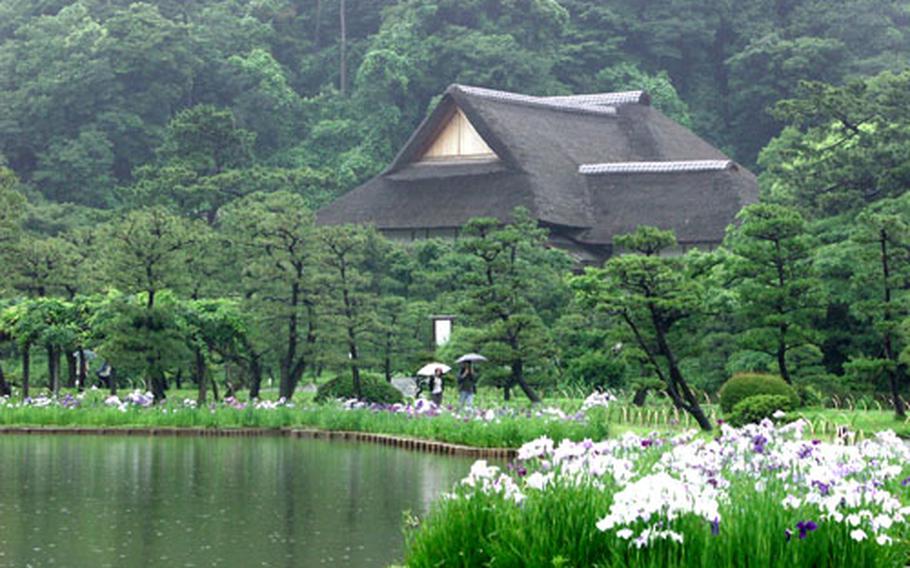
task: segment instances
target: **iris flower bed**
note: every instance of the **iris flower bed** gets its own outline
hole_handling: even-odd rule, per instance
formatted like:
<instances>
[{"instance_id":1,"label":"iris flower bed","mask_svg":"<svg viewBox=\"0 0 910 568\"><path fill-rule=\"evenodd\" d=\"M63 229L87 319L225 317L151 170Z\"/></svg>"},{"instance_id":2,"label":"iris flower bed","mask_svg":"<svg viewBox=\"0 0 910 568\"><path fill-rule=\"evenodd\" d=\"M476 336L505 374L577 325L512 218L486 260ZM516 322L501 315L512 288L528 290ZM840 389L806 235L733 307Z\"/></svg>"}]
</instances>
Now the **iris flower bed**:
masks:
<instances>
[{"instance_id":1,"label":"iris flower bed","mask_svg":"<svg viewBox=\"0 0 910 568\"><path fill-rule=\"evenodd\" d=\"M910 446L888 431L854 445L825 442L807 436L803 420L779 427L768 420L738 429L724 425L716 439L689 433L670 438L626 436L601 442L564 440L558 444L545 436L521 446L518 460L504 470L480 460L474 464L469 476L439 502L425 519L410 519L406 558L408 566L555 566L658 567L673 566L904 567L910 559Z\"/></svg>"},{"instance_id":2,"label":"iris flower bed","mask_svg":"<svg viewBox=\"0 0 910 568\"><path fill-rule=\"evenodd\" d=\"M607 394L595 394L588 398L576 412L566 412L558 408L544 407L530 409L500 408L459 409L450 406L439 407L428 401L420 400L410 404L380 405L347 401L325 404L306 403L298 405L281 400L243 401L231 398L199 408L193 399L171 399L155 406L150 393L135 391L119 396L108 396L100 391L89 391L78 395L68 394L58 399L39 397L22 402L0 397L0 426L34 426L188 428L312 428L336 431L356 431L405 436L482 447L515 447L546 434L576 440L607 437L606 407L611 399Z\"/></svg>"}]
</instances>

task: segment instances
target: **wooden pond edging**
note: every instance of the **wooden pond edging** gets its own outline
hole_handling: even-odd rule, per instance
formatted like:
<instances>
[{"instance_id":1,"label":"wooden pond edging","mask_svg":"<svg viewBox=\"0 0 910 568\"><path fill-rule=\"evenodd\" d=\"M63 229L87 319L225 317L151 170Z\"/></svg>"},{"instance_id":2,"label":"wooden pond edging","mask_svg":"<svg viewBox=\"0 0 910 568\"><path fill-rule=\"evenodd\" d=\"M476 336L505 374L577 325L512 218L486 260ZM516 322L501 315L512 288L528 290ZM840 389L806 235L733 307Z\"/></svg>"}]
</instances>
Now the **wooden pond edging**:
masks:
<instances>
[{"instance_id":1,"label":"wooden pond edging","mask_svg":"<svg viewBox=\"0 0 910 568\"><path fill-rule=\"evenodd\" d=\"M103 428L66 427L2 427L0 431L0 435L9 434L40 435L53 434L86 435L163 437L167 436L186 437L250 437L279 436L310 439L337 440L371 443L422 452L483 459L511 460L517 456L517 450L512 448L484 448L384 434L350 431L333 431L313 429L288 428L276 429L252 428Z\"/></svg>"}]
</instances>

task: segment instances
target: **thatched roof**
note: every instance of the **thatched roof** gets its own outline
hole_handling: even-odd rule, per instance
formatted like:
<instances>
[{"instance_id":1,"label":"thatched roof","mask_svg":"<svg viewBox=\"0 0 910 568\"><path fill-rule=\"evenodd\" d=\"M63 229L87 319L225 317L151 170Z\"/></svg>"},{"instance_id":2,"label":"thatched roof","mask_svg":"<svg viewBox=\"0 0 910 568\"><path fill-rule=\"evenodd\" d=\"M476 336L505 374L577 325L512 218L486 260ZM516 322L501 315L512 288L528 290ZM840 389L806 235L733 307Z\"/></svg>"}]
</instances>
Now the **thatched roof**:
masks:
<instances>
[{"instance_id":1,"label":"thatched roof","mask_svg":"<svg viewBox=\"0 0 910 568\"><path fill-rule=\"evenodd\" d=\"M680 242L719 243L726 227L743 205L758 199L755 178L701 138L650 106L647 94L640 91L554 97L538 97L453 84L400 151L387 170L318 212L320 224L367 223L382 229L451 228L460 226L474 216L493 216L508 222L513 207L524 206L542 223L582 244L609 245L613 235L643 223L676 230ZM419 161L423 153L457 106L494 153L496 158Z\"/></svg>"}]
</instances>

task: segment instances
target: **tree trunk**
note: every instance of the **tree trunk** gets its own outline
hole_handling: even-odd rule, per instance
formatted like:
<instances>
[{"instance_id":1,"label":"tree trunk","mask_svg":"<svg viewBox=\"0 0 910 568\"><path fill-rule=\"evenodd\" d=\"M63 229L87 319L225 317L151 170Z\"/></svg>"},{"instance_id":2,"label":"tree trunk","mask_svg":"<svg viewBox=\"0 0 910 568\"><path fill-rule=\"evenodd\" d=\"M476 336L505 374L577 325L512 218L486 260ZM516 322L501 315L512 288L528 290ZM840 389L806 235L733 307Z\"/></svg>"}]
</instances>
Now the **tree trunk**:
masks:
<instances>
[{"instance_id":1,"label":"tree trunk","mask_svg":"<svg viewBox=\"0 0 910 568\"><path fill-rule=\"evenodd\" d=\"M49 346L45 347L46 354L47 376L47 388L52 397L55 395L55 380L53 348Z\"/></svg>"},{"instance_id":2,"label":"tree trunk","mask_svg":"<svg viewBox=\"0 0 910 568\"><path fill-rule=\"evenodd\" d=\"M223 367L224 371L225 393L225 398L235 398L236 394L243 385L242 382L242 376L239 371L233 368L229 361L225 361Z\"/></svg>"},{"instance_id":3,"label":"tree trunk","mask_svg":"<svg viewBox=\"0 0 910 568\"><path fill-rule=\"evenodd\" d=\"M214 375L210 375L210 378L213 396L214 401L217 402L219 401L219 395L217 383L215 379Z\"/></svg>"},{"instance_id":4,"label":"tree trunk","mask_svg":"<svg viewBox=\"0 0 910 568\"><path fill-rule=\"evenodd\" d=\"M504 401L508 403L511 399L511 390L512 386L510 381L509 383L506 383L503 387L503 391Z\"/></svg>"},{"instance_id":5,"label":"tree trunk","mask_svg":"<svg viewBox=\"0 0 910 568\"><path fill-rule=\"evenodd\" d=\"M305 353L316 353L315 346L318 338L318 334L316 324L316 317L315 302L307 300L304 303L307 313L307 332L305 342ZM312 364L315 376L319 376L320 371L319 367L316 363L316 357L314 356ZM302 371L305 372L305 366Z\"/></svg>"},{"instance_id":6,"label":"tree trunk","mask_svg":"<svg viewBox=\"0 0 910 568\"><path fill-rule=\"evenodd\" d=\"M67 363L67 380L66 387L71 389L76 387L77 380L78 376L76 355L67 349L64 355Z\"/></svg>"},{"instance_id":7,"label":"tree trunk","mask_svg":"<svg viewBox=\"0 0 910 568\"><path fill-rule=\"evenodd\" d=\"M788 324L783 319L786 313L784 304L779 304L776 308L777 313L782 320L778 327L777 361L780 375L787 384L792 384L791 378L787 367L786 358L787 347L786 342L786 335L788 328ZM776 255L774 262L776 269L778 287L782 293L784 291L786 279L784 267L784 258L781 241L778 238L774 243Z\"/></svg>"},{"instance_id":8,"label":"tree trunk","mask_svg":"<svg viewBox=\"0 0 910 568\"><path fill-rule=\"evenodd\" d=\"M11 395L11 388L9 384L6 379L1 365L0 368L0 396L7 396L7 397Z\"/></svg>"},{"instance_id":9,"label":"tree trunk","mask_svg":"<svg viewBox=\"0 0 910 568\"><path fill-rule=\"evenodd\" d=\"M58 348L52 346L47 347L48 365L48 387L53 397L59 396L60 386L60 353Z\"/></svg>"},{"instance_id":10,"label":"tree trunk","mask_svg":"<svg viewBox=\"0 0 910 568\"><path fill-rule=\"evenodd\" d=\"M649 388L647 387L643 387L636 390L632 400L633 405L640 407L644 406L648 396Z\"/></svg>"},{"instance_id":11,"label":"tree trunk","mask_svg":"<svg viewBox=\"0 0 910 568\"><path fill-rule=\"evenodd\" d=\"M360 374L358 363L359 359L357 343L356 330L354 326L354 310L350 292L346 275L346 266L343 262L339 268L342 286L342 294L344 310L344 314L347 321L347 335L352 368L352 385L355 398L362 399L362 392Z\"/></svg>"},{"instance_id":12,"label":"tree trunk","mask_svg":"<svg viewBox=\"0 0 910 568\"><path fill-rule=\"evenodd\" d=\"M887 246L888 236L885 230L881 230L879 236L880 240L881 260L884 287L883 294L885 329L883 336L883 345L886 358L891 364L888 370L889 383L896 417L900 419L906 419L906 411L903 401L900 396L897 372L898 360L893 348L891 330L892 315L891 300L892 295L890 281L889 252Z\"/></svg>"},{"instance_id":13,"label":"tree trunk","mask_svg":"<svg viewBox=\"0 0 910 568\"><path fill-rule=\"evenodd\" d=\"M347 92L347 67L346 54L347 44L346 9L346 4L345 0L340 0L340 30L341 34L340 39L340 91L342 96L345 96Z\"/></svg>"},{"instance_id":14,"label":"tree trunk","mask_svg":"<svg viewBox=\"0 0 910 568\"><path fill-rule=\"evenodd\" d=\"M316 0L315 15L315 25L313 47L314 45L314 51L318 52L320 47L320 31L322 15L322 4L321 0Z\"/></svg>"},{"instance_id":15,"label":"tree trunk","mask_svg":"<svg viewBox=\"0 0 910 568\"><path fill-rule=\"evenodd\" d=\"M110 372L107 379L108 383L109 390L111 395L117 395L117 386L116 373L115 369L111 366Z\"/></svg>"},{"instance_id":16,"label":"tree trunk","mask_svg":"<svg viewBox=\"0 0 910 568\"><path fill-rule=\"evenodd\" d=\"M886 331L884 335L884 349L886 357L892 364L888 366L888 372L887 372L893 405L896 417L902 420L906 418L906 411L904 403L900 395L899 388L899 384L897 368L898 362L893 349L892 337L890 331Z\"/></svg>"},{"instance_id":17,"label":"tree trunk","mask_svg":"<svg viewBox=\"0 0 910 568\"><path fill-rule=\"evenodd\" d=\"M385 336L384 353L384 368L386 380L390 384L392 380L392 366L391 362L393 353L394 343L394 331L398 323L397 315L390 315L389 326Z\"/></svg>"},{"instance_id":18,"label":"tree trunk","mask_svg":"<svg viewBox=\"0 0 910 568\"><path fill-rule=\"evenodd\" d=\"M30 378L30 343L23 346L21 355L22 359L22 394L23 400L29 398Z\"/></svg>"},{"instance_id":19,"label":"tree trunk","mask_svg":"<svg viewBox=\"0 0 910 568\"><path fill-rule=\"evenodd\" d=\"M785 340L785 336L787 329L787 324L780 324L779 329L779 337L777 349L777 361L780 375L788 385L793 383L787 366L786 357L787 348Z\"/></svg>"},{"instance_id":20,"label":"tree trunk","mask_svg":"<svg viewBox=\"0 0 910 568\"><path fill-rule=\"evenodd\" d=\"M517 359L512 362L511 369L512 376L511 378L512 384L518 384L519 386L527 397L532 403L540 403L540 398L534 390L527 382L523 373L523 359Z\"/></svg>"},{"instance_id":21,"label":"tree trunk","mask_svg":"<svg viewBox=\"0 0 910 568\"><path fill-rule=\"evenodd\" d=\"M362 392L360 372L358 364L358 356L357 347L355 339L355 332L352 327L348 326L349 348L351 357L352 383L353 391L355 398L360 399L362 398Z\"/></svg>"},{"instance_id":22,"label":"tree trunk","mask_svg":"<svg viewBox=\"0 0 910 568\"><path fill-rule=\"evenodd\" d=\"M297 361L298 333L298 324L297 309L300 299L300 284L294 281L291 291L291 300L290 302L291 314L288 320L287 341L286 352L281 364L280 375L279 396L287 401L291 400L296 386L294 379L294 368Z\"/></svg>"},{"instance_id":23,"label":"tree trunk","mask_svg":"<svg viewBox=\"0 0 910 568\"><path fill-rule=\"evenodd\" d=\"M150 378L150 383L151 389L155 403L163 402L166 398L165 387L165 378L162 372L155 370Z\"/></svg>"},{"instance_id":24,"label":"tree trunk","mask_svg":"<svg viewBox=\"0 0 910 568\"><path fill-rule=\"evenodd\" d=\"M80 392L85 389L87 380L88 368L85 351L83 347L78 348L78 358L79 364L77 380L78 384L78 389Z\"/></svg>"},{"instance_id":25,"label":"tree trunk","mask_svg":"<svg viewBox=\"0 0 910 568\"><path fill-rule=\"evenodd\" d=\"M260 394L263 373L261 365L260 357L255 355L250 357L250 363L249 367L251 376L250 383L250 400L258 399Z\"/></svg>"},{"instance_id":26,"label":"tree trunk","mask_svg":"<svg viewBox=\"0 0 910 568\"><path fill-rule=\"evenodd\" d=\"M679 369L675 356L667 342L665 329L660 318L656 312L654 306L648 306L654 326L658 352L667 360L669 375L668 390L677 407L688 411L704 431L711 431L713 427L710 421L705 414L693 392L692 392Z\"/></svg>"},{"instance_id":27,"label":"tree trunk","mask_svg":"<svg viewBox=\"0 0 910 568\"><path fill-rule=\"evenodd\" d=\"M384 370L386 381L391 384L392 378L391 357L388 348L385 353L384 362Z\"/></svg>"},{"instance_id":28,"label":"tree trunk","mask_svg":"<svg viewBox=\"0 0 910 568\"><path fill-rule=\"evenodd\" d=\"M197 407L202 408L207 403L207 371L204 357L200 349L196 348L194 352L194 374L198 384Z\"/></svg>"}]
</instances>

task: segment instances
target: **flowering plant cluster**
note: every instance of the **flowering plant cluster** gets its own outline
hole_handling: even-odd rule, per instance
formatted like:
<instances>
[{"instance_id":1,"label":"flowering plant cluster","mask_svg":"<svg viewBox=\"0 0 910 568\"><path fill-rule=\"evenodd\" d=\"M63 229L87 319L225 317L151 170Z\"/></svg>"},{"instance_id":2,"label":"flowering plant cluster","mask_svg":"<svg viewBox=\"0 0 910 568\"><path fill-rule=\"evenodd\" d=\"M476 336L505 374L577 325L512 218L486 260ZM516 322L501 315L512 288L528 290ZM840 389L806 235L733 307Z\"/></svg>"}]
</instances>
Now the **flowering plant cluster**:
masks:
<instances>
[{"instance_id":1,"label":"flowering plant cluster","mask_svg":"<svg viewBox=\"0 0 910 568\"><path fill-rule=\"evenodd\" d=\"M15 401L8 396L0 397L0 409L5 408L41 408L58 407L70 409L74 409L80 407L86 393L80 393L76 395L68 394L58 398L45 396L29 397L21 401Z\"/></svg>"},{"instance_id":2,"label":"flowering plant cluster","mask_svg":"<svg viewBox=\"0 0 910 568\"><path fill-rule=\"evenodd\" d=\"M584 422L592 410L599 408L607 408L610 403L617 399L608 393L599 393L595 392L584 401L580 410L573 413L569 413L559 408L551 406L523 409L506 407L498 408L461 408L451 405L438 405L429 400L419 399L413 402L389 404L373 403L350 399L338 401L345 410L367 410L377 413L387 413L407 416L414 418L431 418L441 416L450 416L466 422L473 421L491 423L500 421L505 418L526 418L550 421Z\"/></svg>"},{"instance_id":3,"label":"flowering plant cluster","mask_svg":"<svg viewBox=\"0 0 910 568\"><path fill-rule=\"evenodd\" d=\"M291 408L295 407L293 403L289 403L282 397L275 401L267 400L255 400L248 402L239 401L234 397L226 397L223 401L224 406L239 410L243 410L251 407L257 410L273 410L284 407Z\"/></svg>"},{"instance_id":4,"label":"flowering plant cluster","mask_svg":"<svg viewBox=\"0 0 910 568\"><path fill-rule=\"evenodd\" d=\"M819 557L799 556L792 547L814 546L814 554L840 554L848 542L859 548L869 546L889 549L899 542L904 549L893 558L904 557L910 532L910 446L889 430L852 446L841 441L827 442L806 437L806 423L800 420L779 427L769 420L739 428L722 425L720 434L712 439L690 432L674 437L628 435L600 442L564 440L558 444L545 436L521 446L516 461L504 471L481 460L446 501L501 497L523 510L534 500L534 508L541 507L540 501L580 487L602 497L600 510L588 520L601 536L628 550L647 550L656 546L677 546L694 537L699 544L730 537L738 531L766 531L771 541L766 547L813 564Z\"/></svg>"}]
</instances>

